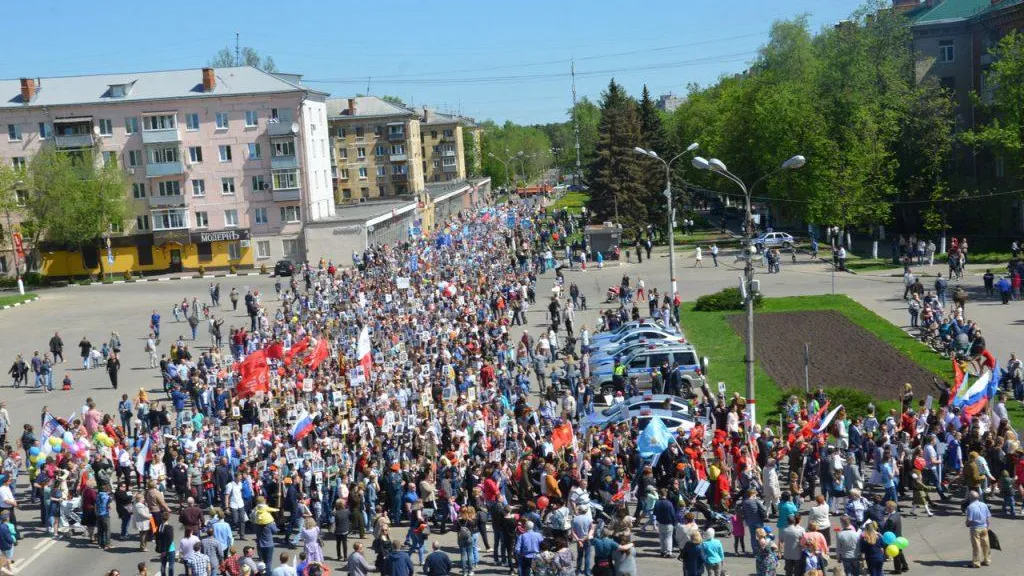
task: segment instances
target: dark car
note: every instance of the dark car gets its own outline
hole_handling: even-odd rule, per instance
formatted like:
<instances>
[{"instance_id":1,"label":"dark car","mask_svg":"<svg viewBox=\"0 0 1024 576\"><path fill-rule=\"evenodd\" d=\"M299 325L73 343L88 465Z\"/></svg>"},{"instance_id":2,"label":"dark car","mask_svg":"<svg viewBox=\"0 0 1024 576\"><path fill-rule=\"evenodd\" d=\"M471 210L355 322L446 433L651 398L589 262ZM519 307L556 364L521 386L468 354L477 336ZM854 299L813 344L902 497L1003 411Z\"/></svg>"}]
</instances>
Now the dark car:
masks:
<instances>
[{"instance_id":1,"label":"dark car","mask_svg":"<svg viewBox=\"0 0 1024 576\"><path fill-rule=\"evenodd\" d=\"M295 271L295 265L291 261L287 260L281 260L276 263L274 270L275 276L292 276Z\"/></svg>"}]
</instances>

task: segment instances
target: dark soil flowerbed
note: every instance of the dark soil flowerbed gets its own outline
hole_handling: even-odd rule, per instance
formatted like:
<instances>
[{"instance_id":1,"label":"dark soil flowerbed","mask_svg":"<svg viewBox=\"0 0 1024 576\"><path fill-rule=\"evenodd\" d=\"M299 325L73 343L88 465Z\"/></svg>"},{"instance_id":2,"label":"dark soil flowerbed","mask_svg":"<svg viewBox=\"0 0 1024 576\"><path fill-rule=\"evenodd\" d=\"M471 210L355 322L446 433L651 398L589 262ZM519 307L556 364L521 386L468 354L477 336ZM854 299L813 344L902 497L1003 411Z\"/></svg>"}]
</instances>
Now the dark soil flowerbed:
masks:
<instances>
[{"instance_id":1,"label":"dark soil flowerbed","mask_svg":"<svg viewBox=\"0 0 1024 576\"><path fill-rule=\"evenodd\" d=\"M809 377L811 388L824 387L841 387L862 390L877 399L893 400L899 397L904 383L910 382L919 393L931 389L933 375L889 345L835 311L806 311L804 312L755 313L755 352L757 361L770 376L783 388L804 388L804 343L810 343ZM745 342L745 315L729 315L727 320Z\"/></svg>"}]
</instances>

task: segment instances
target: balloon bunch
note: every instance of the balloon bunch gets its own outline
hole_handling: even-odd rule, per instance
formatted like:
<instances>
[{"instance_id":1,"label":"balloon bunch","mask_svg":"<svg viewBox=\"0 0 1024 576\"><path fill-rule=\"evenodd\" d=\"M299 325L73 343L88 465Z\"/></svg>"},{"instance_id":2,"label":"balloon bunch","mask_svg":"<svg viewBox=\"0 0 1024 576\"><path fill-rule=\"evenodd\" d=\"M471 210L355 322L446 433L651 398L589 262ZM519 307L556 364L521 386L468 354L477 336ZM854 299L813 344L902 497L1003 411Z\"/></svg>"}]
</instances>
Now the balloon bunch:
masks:
<instances>
[{"instance_id":1,"label":"balloon bunch","mask_svg":"<svg viewBox=\"0 0 1024 576\"><path fill-rule=\"evenodd\" d=\"M37 468L41 468L46 462L49 456L63 453L75 458L87 458L92 447L91 443L83 438L76 440L72 432L66 431L60 436L55 435L49 437L37 447L30 447L28 461Z\"/></svg>"},{"instance_id":2,"label":"balloon bunch","mask_svg":"<svg viewBox=\"0 0 1024 576\"><path fill-rule=\"evenodd\" d=\"M892 531L888 531L882 534L883 543L886 545L885 554L890 558L894 558L899 555L902 550L909 546L909 540L903 536L897 537Z\"/></svg>"}]
</instances>

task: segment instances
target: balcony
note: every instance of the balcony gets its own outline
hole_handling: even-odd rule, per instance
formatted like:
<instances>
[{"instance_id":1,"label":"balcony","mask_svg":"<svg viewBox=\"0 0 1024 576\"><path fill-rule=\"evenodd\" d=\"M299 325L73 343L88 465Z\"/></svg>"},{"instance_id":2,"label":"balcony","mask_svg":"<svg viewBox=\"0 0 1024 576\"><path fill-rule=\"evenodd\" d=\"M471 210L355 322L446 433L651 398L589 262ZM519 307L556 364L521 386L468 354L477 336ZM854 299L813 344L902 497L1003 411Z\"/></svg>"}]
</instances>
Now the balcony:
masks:
<instances>
[{"instance_id":1,"label":"balcony","mask_svg":"<svg viewBox=\"0 0 1024 576\"><path fill-rule=\"evenodd\" d=\"M142 139L144 144L152 144L175 143L181 142L180 131L176 128L169 128L171 129L151 130L146 130L142 132Z\"/></svg>"},{"instance_id":2,"label":"balcony","mask_svg":"<svg viewBox=\"0 0 1024 576\"><path fill-rule=\"evenodd\" d=\"M280 156L271 156L271 168L275 170L280 169L291 169L298 168L298 163L295 155L284 155Z\"/></svg>"},{"instance_id":3,"label":"balcony","mask_svg":"<svg viewBox=\"0 0 1024 576\"><path fill-rule=\"evenodd\" d=\"M387 137L388 141L402 141L406 140L406 136L404 132L389 132Z\"/></svg>"},{"instance_id":4,"label":"balcony","mask_svg":"<svg viewBox=\"0 0 1024 576\"><path fill-rule=\"evenodd\" d=\"M296 188L295 189L273 190L272 193L272 198L274 202L291 202L300 200L301 193L300 189Z\"/></svg>"},{"instance_id":5,"label":"balcony","mask_svg":"<svg viewBox=\"0 0 1024 576\"><path fill-rule=\"evenodd\" d=\"M291 136L298 135L298 124L294 122L276 122L272 121L267 123L267 134L272 137L279 136Z\"/></svg>"},{"instance_id":6,"label":"balcony","mask_svg":"<svg viewBox=\"0 0 1024 576\"><path fill-rule=\"evenodd\" d=\"M84 134L55 135L55 143L58 148L67 149L90 148L94 145L94 138L92 134Z\"/></svg>"},{"instance_id":7,"label":"balcony","mask_svg":"<svg viewBox=\"0 0 1024 576\"><path fill-rule=\"evenodd\" d=\"M174 207L185 206L185 200L183 195L177 195L163 196L156 195L148 197L150 207L153 208Z\"/></svg>"},{"instance_id":8,"label":"balcony","mask_svg":"<svg viewBox=\"0 0 1024 576\"><path fill-rule=\"evenodd\" d=\"M456 142L456 139L454 135L450 135L452 136L441 136L440 141L443 142L448 142L452 143Z\"/></svg>"},{"instance_id":9,"label":"balcony","mask_svg":"<svg viewBox=\"0 0 1024 576\"><path fill-rule=\"evenodd\" d=\"M157 163L146 163L146 174L147 178L151 178L176 175L184 174L184 168L182 162L178 161L173 162Z\"/></svg>"},{"instance_id":10,"label":"balcony","mask_svg":"<svg viewBox=\"0 0 1024 576\"><path fill-rule=\"evenodd\" d=\"M390 162L403 162L407 161L407 154L391 154L389 157Z\"/></svg>"},{"instance_id":11,"label":"balcony","mask_svg":"<svg viewBox=\"0 0 1024 576\"><path fill-rule=\"evenodd\" d=\"M451 164L453 165L444 165L443 168L443 172L448 173L453 173L457 172L457 168L458 168L456 164Z\"/></svg>"},{"instance_id":12,"label":"balcony","mask_svg":"<svg viewBox=\"0 0 1024 576\"><path fill-rule=\"evenodd\" d=\"M392 182L407 182L408 178L408 174L404 173L400 173L396 174L392 174L391 177Z\"/></svg>"},{"instance_id":13,"label":"balcony","mask_svg":"<svg viewBox=\"0 0 1024 576\"><path fill-rule=\"evenodd\" d=\"M442 156L445 157L454 157L457 155L456 154L455 150L443 150L442 152Z\"/></svg>"}]
</instances>

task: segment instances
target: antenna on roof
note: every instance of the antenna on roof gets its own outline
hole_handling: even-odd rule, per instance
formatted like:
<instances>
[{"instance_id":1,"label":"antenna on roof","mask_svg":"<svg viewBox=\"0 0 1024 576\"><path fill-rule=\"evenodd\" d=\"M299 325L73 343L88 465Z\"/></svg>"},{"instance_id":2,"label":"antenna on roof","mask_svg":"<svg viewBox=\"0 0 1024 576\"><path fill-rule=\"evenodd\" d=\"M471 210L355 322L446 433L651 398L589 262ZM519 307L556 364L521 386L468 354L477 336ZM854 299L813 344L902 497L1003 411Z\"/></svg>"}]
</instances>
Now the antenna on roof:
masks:
<instances>
[{"instance_id":1,"label":"antenna on roof","mask_svg":"<svg viewBox=\"0 0 1024 576\"><path fill-rule=\"evenodd\" d=\"M372 77L368 76L367 87L367 88L366 92L368 96L371 95L371 83Z\"/></svg>"},{"instance_id":2,"label":"antenna on roof","mask_svg":"<svg viewBox=\"0 0 1024 576\"><path fill-rule=\"evenodd\" d=\"M237 30L236 33L235 57L235 67L240 66L241 61L240 60L240 34Z\"/></svg>"}]
</instances>

